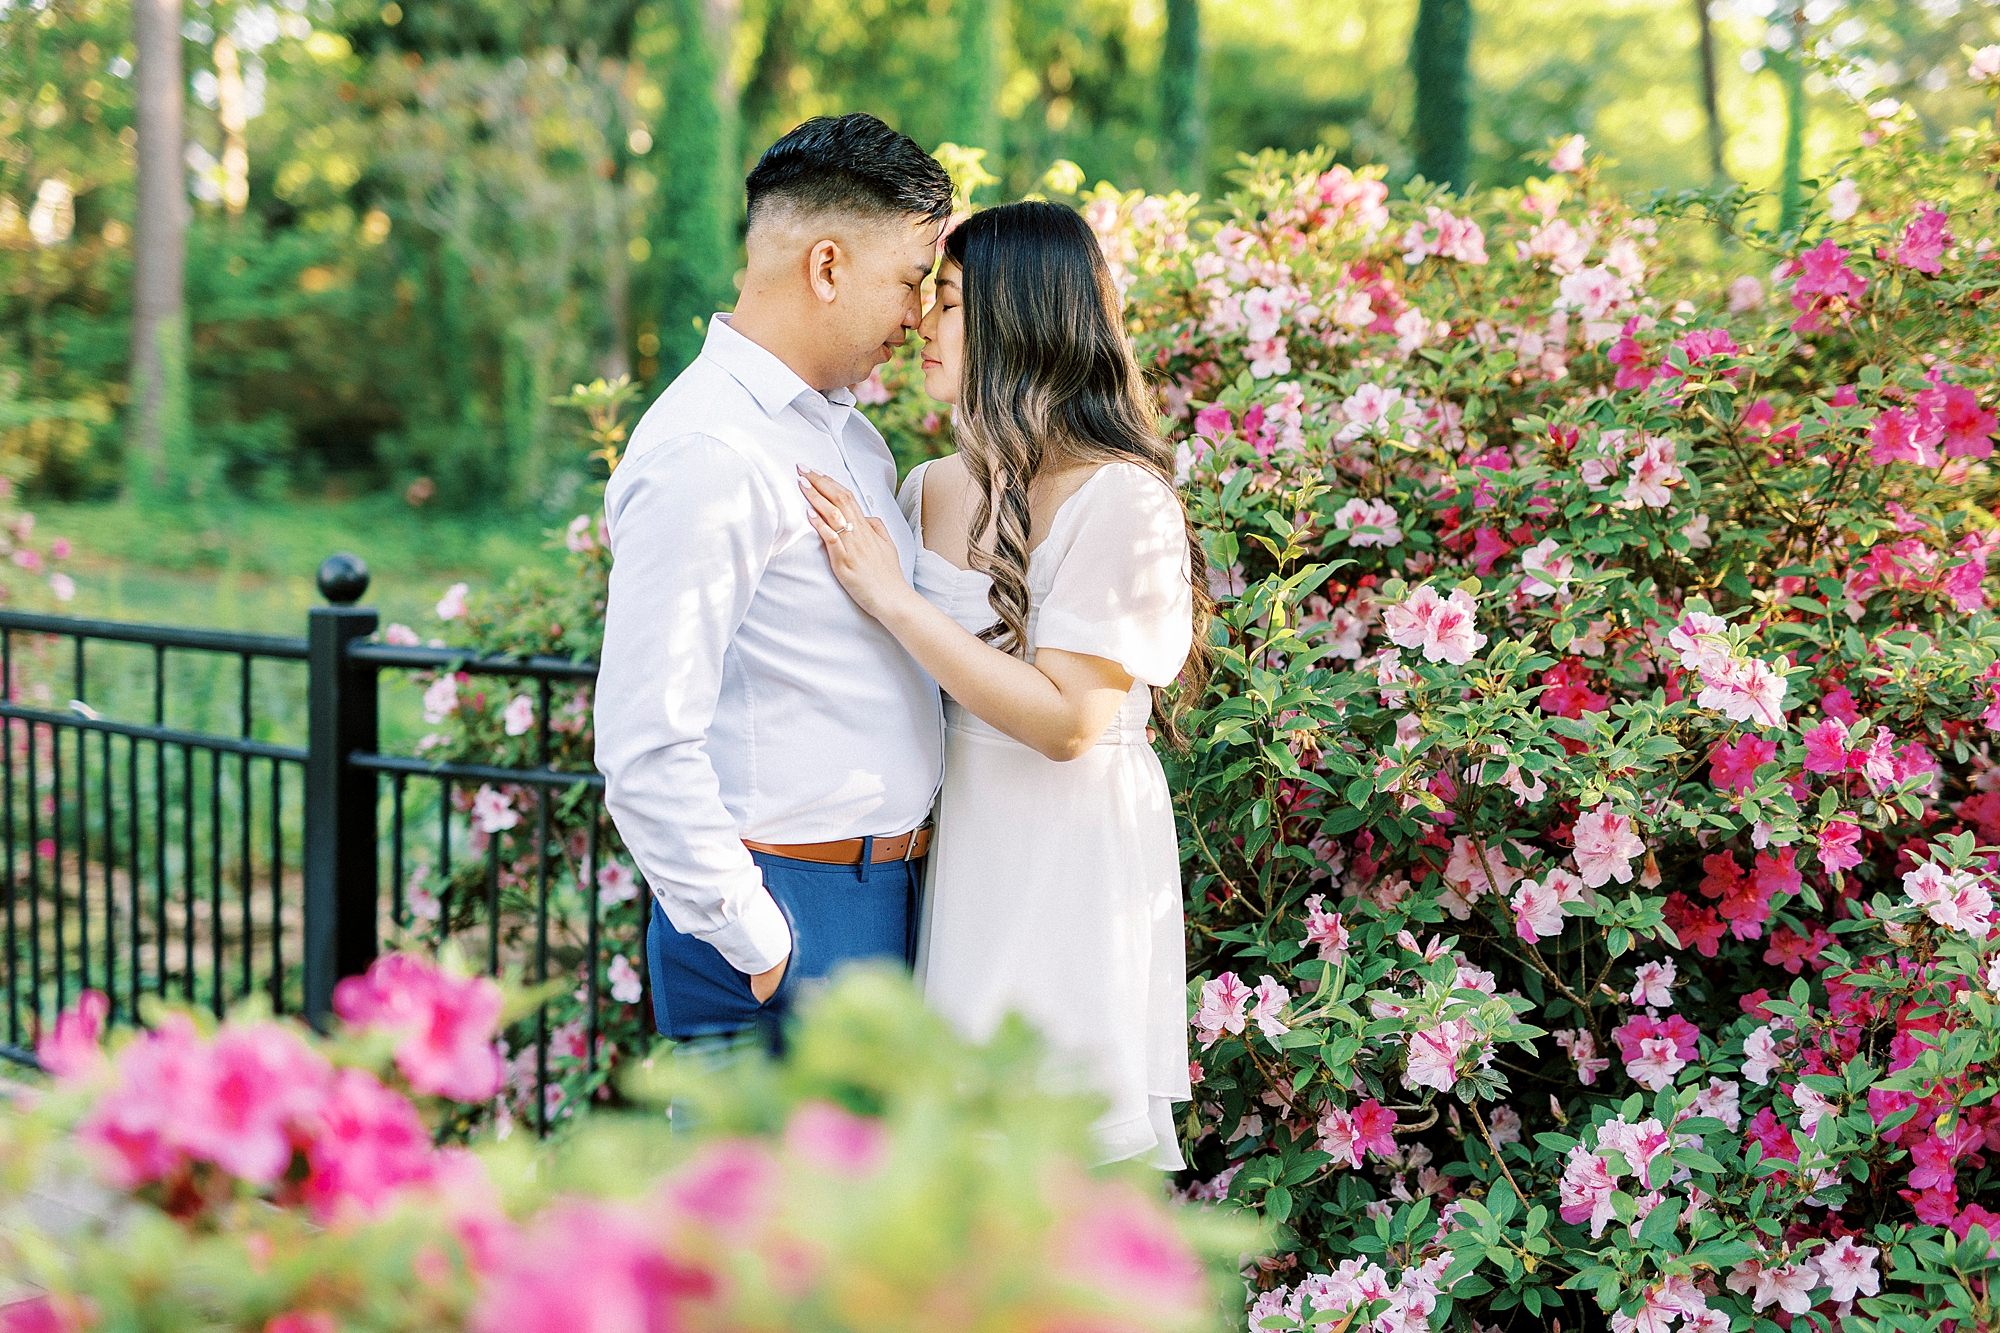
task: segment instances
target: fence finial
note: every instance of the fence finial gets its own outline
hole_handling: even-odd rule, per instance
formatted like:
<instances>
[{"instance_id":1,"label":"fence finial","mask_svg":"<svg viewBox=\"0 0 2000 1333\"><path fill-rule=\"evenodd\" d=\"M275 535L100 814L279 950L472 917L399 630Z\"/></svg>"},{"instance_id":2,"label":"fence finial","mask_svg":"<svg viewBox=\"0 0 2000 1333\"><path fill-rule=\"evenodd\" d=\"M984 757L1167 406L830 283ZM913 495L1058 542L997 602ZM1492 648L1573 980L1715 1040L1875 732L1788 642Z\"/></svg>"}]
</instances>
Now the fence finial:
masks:
<instances>
[{"instance_id":1,"label":"fence finial","mask_svg":"<svg viewBox=\"0 0 2000 1333\"><path fill-rule=\"evenodd\" d=\"M366 562L352 553L336 552L325 559L319 568L317 578L318 589L329 602L335 605L352 605L364 595L369 585L370 573Z\"/></svg>"}]
</instances>

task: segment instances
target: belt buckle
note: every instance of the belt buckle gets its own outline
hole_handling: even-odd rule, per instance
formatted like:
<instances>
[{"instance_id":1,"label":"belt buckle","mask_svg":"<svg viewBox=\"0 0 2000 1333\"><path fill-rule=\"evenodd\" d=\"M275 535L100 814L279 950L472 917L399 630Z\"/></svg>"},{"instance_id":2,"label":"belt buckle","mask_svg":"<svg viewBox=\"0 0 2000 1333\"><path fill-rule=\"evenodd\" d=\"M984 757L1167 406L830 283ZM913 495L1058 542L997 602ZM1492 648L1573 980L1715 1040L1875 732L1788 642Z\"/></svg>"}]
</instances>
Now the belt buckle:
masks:
<instances>
[{"instance_id":1,"label":"belt buckle","mask_svg":"<svg viewBox=\"0 0 2000 1333\"><path fill-rule=\"evenodd\" d=\"M929 829L931 824L927 823L911 831L908 836L904 856L900 859L906 863L915 859L915 850L918 834Z\"/></svg>"}]
</instances>

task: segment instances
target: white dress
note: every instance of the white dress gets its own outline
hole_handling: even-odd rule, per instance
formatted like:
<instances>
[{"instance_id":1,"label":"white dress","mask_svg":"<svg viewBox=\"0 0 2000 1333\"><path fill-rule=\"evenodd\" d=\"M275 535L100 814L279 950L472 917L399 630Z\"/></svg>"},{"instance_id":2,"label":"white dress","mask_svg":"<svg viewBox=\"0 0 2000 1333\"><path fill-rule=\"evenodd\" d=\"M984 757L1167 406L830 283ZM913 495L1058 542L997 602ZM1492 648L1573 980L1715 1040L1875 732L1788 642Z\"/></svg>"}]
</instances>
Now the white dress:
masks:
<instances>
[{"instance_id":1,"label":"white dress","mask_svg":"<svg viewBox=\"0 0 2000 1333\"><path fill-rule=\"evenodd\" d=\"M1073 761L1055 762L989 726L947 697L945 771L937 806L917 967L927 998L965 1037L985 1041L1009 1010L1034 1022L1052 1051L1050 1079L1059 1088L1094 1090L1110 1105L1092 1128L1104 1162L1139 1157L1164 1170L1182 1167L1171 1104L1190 1098L1182 895L1176 830L1164 772L1146 736L1153 686L1176 678L1191 647L1191 594L1183 510L1169 486L1139 464L1112 463L1097 471L1062 505L1029 562L1029 644L1115 660L1136 678L1131 693L1095 748ZM925 597L974 634L995 623L987 577L919 546L914 584ZM899 502L921 544L924 463L905 480Z\"/></svg>"}]
</instances>

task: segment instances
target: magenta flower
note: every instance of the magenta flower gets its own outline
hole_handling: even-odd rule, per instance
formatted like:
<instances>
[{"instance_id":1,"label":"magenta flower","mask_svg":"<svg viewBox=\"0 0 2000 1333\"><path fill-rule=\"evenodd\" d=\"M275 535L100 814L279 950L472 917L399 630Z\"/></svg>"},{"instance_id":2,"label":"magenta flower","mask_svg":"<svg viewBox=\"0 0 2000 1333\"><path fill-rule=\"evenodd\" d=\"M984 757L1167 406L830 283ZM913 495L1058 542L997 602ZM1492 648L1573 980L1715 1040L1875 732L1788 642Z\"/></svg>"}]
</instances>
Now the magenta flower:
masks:
<instances>
[{"instance_id":1,"label":"magenta flower","mask_svg":"<svg viewBox=\"0 0 2000 1333\"><path fill-rule=\"evenodd\" d=\"M36 1046L35 1055L43 1069L61 1086L72 1086L93 1080L110 1066L100 1044L104 1024L109 1012L109 998L101 991L87 990L78 999L77 1004L59 1014L52 1028Z\"/></svg>"},{"instance_id":2,"label":"magenta flower","mask_svg":"<svg viewBox=\"0 0 2000 1333\"><path fill-rule=\"evenodd\" d=\"M177 1129L188 1155L210 1161L236 1178L263 1185L276 1181L292 1162L294 1130L316 1117L331 1071L324 1058L305 1044L294 1030L271 1023L225 1026L210 1046L200 1071L206 1076Z\"/></svg>"},{"instance_id":3,"label":"magenta flower","mask_svg":"<svg viewBox=\"0 0 2000 1333\"><path fill-rule=\"evenodd\" d=\"M877 1169L887 1156L887 1137L878 1118L857 1116L825 1100L811 1100L796 1108L787 1123L783 1139L787 1150L798 1158L833 1174L853 1178L865 1177Z\"/></svg>"},{"instance_id":4,"label":"magenta flower","mask_svg":"<svg viewBox=\"0 0 2000 1333\"><path fill-rule=\"evenodd\" d=\"M346 1068L337 1072L317 1114L316 1130L307 1149L309 1172L303 1192L316 1218L324 1223L351 1215L375 1217L404 1189L432 1183L438 1160L426 1127L409 1100L385 1086L365 1070Z\"/></svg>"},{"instance_id":5,"label":"magenta flower","mask_svg":"<svg viewBox=\"0 0 2000 1333\"><path fill-rule=\"evenodd\" d=\"M1746 793L1756 788L1755 771L1761 765L1772 762L1776 756L1776 743L1745 734L1732 745L1718 745L1711 753L1711 780L1717 791L1736 793Z\"/></svg>"},{"instance_id":6,"label":"magenta flower","mask_svg":"<svg viewBox=\"0 0 2000 1333\"><path fill-rule=\"evenodd\" d=\"M1202 409L1195 415L1194 432L1196 436L1214 443L1218 443L1228 438L1234 431L1233 416L1227 408L1217 405Z\"/></svg>"},{"instance_id":7,"label":"magenta flower","mask_svg":"<svg viewBox=\"0 0 2000 1333\"><path fill-rule=\"evenodd\" d=\"M1631 861L1645 852L1645 845L1638 836L1630 817L1614 812L1608 801L1579 816L1574 827L1572 856L1586 887L1597 888L1612 880L1629 883L1633 876Z\"/></svg>"},{"instance_id":8,"label":"magenta flower","mask_svg":"<svg viewBox=\"0 0 2000 1333\"><path fill-rule=\"evenodd\" d=\"M1907 412L1899 407L1886 408L1869 424L1868 435L1871 444L1870 459L1880 467L1896 461L1907 461L1923 467L1938 467L1943 461L1937 446L1944 436L1944 423L1937 414L1919 407Z\"/></svg>"},{"instance_id":9,"label":"magenta flower","mask_svg":"<svg viewBox=\"0 0 2000 1333\"><path fill-rule=\"evenodd\" d=\"M1856 274L1847 265L1849 252L1837 246L1829 239L1798 257L1796 262L1798 276L1794 291L1801 293L1857 298L1865 291L1867 281Z\"/></svg>"},{"instance_id":10,"label":"magenta flower","mask_svg":"<svg viewBox=\"0 0 2000 1333\"><path fill-rule=\"evenodd\" d=\"M1954 239L1946 224L1947 216L1944 212L1922 205L1915 220L1907 225L1896 255L1896 262L1931 275L1936 275L1942 271L1942 256Z\"/></svg>"},{"instance_id":11,"label":"magenta flower","mask_svg":"<svg viewBox=\"0 0 2000 1333\"><path fill-rule=\"evenodd\" d=\"M1858 865L1864 860L1859 847L1862 830L1848 821L1831 821L1821 829L1818 854L1822 867L1829 872L1845 871Z\"/></svg>"},{"instance_id":12,"label":"magenta flower","mask_svg":"<svg viewBox=\"0 0 2000 1333\"><path fill-rule=\"evenodd\" d=\"M399 1034L395 1057L398 1068L416 1092L470 1102L494 1096L504 1080L505 1068L493 1045L502 1006L501 990L491 979L453 977L432 963L404 953L380 957L362 977L345 978L334 987L334 1011L345 1023Z\"/></svg>"},{"instance_id":13,"label":"magenta flower","mask_svg":"<svg viewBox=\"0 0 2000 1333\"><path fill-rule=\"evenodd\" d=\"M1802 737L1805 749L1804 767L1806 771L1824 774L1837 774L1845 772L1848 767L1847 728L1829 717L1804 733Z\"/></svg>"}]
</instances>

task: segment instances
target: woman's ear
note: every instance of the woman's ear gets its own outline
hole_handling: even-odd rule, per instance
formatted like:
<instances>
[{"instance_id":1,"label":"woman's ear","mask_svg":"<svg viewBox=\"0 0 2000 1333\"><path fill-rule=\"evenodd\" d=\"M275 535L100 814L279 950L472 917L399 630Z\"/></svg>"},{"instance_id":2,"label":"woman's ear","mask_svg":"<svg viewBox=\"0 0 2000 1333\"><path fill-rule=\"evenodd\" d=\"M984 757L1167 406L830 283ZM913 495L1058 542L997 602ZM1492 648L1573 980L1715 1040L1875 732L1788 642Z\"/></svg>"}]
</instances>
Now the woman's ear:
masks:
<instances>
[{"instance_id":1,"label":"woman's ear","mask_svg":"<svg viewBox=\"0 0 2000 1333\"><path fill-rule=\"evenodd\" d=\"M815 297L825 304L833 304L837 296L837 271L845 257L838 242L831 239L823 239L814 243L807 254L808 284Z\"/></svg>"}]
</instances>

